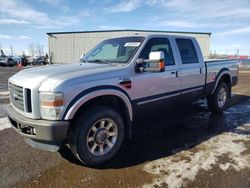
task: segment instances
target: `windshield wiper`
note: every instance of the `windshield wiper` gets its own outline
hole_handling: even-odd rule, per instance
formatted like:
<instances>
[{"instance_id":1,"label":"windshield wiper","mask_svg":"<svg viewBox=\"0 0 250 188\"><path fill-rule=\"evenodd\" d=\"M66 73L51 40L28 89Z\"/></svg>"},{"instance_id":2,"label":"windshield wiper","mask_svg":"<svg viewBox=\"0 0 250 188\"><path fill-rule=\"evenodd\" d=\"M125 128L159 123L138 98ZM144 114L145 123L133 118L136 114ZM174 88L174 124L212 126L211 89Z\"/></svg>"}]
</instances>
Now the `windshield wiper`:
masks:
<instances>
[{"instance_id":1,"label":"windshield wiper","mask_svg":"<svg viewBox=\"0 0 250 188\"><path fill-rule=\"evenodd\" d=\"M98 59L94 59L87 62L91 62L102 63L108 64L110 62L108 60Z\"/></svg>"}]
</instances>

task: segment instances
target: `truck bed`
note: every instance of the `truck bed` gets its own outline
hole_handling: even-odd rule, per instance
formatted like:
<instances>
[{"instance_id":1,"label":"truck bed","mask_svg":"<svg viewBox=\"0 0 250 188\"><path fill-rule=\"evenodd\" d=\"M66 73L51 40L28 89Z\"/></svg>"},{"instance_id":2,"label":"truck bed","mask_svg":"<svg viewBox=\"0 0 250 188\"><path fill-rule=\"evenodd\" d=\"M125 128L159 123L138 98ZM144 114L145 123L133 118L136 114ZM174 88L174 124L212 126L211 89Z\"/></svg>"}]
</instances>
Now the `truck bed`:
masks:
<instances>
[{"instance_id":1,"label":"truck bed","mask_svg":"<svg viewBox=\"0 0 250 188\"><path fill-rule=\"evenodd\" d=\"M220 73L220 71L227 71L230 73L232 80L232 86L236 85L237 81L237 77L239 68L238 64L238 60L224 60L219 59L221 60L205 60L206 74L206 95L208 95L213 92L214 86L216 85L217 77Z\"/></svg>"}]
</instances>

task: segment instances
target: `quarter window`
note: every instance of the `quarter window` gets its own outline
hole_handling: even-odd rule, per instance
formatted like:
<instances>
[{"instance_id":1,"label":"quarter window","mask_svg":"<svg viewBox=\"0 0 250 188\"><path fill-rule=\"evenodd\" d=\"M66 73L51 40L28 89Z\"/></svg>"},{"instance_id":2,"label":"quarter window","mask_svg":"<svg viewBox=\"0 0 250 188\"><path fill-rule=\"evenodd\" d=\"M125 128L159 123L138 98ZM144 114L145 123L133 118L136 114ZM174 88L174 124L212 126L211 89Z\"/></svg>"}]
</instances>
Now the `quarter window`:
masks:
<instances>
[{"instance_id":1,"label":"quarter window","mask_svg":"<svg viewBox=\"0 0 250 188\"><path fill-rule=\"evenodd\" d=\"M186 64L199 63L197 54L194 46L192 40L188 39L176 39L176 42L181 56L182 62L182 64Z\"/></svg>"}]
</instances>

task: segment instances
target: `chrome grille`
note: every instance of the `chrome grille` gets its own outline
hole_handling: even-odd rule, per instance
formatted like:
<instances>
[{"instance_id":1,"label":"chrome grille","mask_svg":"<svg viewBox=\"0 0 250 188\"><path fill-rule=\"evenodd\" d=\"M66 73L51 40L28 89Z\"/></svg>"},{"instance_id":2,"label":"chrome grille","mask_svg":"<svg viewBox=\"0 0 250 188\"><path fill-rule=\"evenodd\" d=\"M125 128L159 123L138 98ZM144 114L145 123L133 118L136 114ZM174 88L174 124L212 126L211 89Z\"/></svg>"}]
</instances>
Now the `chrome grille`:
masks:
<instances>
[{"instance_id":1,"label":"chrome grille","mask_svg":"<svg viewBox=\"0 0 250 188\"><path fill-rule=\"evenodd\" d=\"M13 105L19 109L23 111L24 111L24 107L23 92L23 87L22 87L9 83L10 95L10 99Z\"/></svg>"}]
</instances>

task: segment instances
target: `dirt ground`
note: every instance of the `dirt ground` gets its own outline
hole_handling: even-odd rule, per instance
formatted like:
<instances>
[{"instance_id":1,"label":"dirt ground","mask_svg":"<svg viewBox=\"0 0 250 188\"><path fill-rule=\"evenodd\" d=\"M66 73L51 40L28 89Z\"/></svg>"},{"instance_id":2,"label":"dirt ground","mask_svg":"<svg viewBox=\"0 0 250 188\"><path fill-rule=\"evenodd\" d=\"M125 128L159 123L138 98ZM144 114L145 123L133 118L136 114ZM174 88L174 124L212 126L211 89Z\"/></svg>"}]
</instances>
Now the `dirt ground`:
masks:
<instances>
[{"instance_id":1,"label":"dirt ground","mask_svg":"<svg viewBox=\"0 0 250 188\"><path fill-rule=\"evenodd\" d=\"M222 114L218 115L214 115L209 112L204 101L200 100L191 106L182 106L178 109L167 111L157 115L153 114L139 119L134 123L133 137L131 141L122 149L116 157L109 162L95 169L83 166L74 158L67 147L63 147L58 153L53 153L32 148L25 143L24 139L11 129L6 116L6 108L9 104L0 104L0 187L98 187L102 188L109 187L170 187L168 188L179 187L191 188L198 187L206 187L221 188L236 187L245 188L250 187L250 71L245 70L240 73L238 85L233 88L233 96L230 102L229 108ZM0 81L1 89L5 90L6 84L3 85L9 76L16 71L10 70L6 74L1 73L3 69L0 67Z\"/></svg>"}]
</instances>

